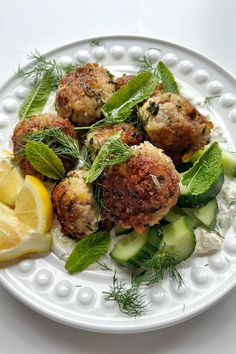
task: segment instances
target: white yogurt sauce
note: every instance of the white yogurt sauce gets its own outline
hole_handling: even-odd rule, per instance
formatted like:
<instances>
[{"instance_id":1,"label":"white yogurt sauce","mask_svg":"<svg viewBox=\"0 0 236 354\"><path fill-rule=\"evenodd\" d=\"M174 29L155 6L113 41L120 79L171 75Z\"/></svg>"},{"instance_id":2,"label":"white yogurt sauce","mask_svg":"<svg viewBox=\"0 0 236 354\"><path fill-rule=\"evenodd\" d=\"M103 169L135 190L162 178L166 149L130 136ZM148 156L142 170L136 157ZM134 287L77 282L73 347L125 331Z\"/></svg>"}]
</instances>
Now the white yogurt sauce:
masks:
<instances>
[{"instance_id":1,"label":"white yogurt sauce","mask_svg":"<svg viewBox=\"0 0 236 354\"><path fill-rule=\"evenodd\" d=\"M231 202L236 199L236 181L226 177L222 189L217 198L219 210L217 218L217 229L223 237L218 236L215 232L208 232L200 226L195 230L196 240L196 245L195 254L205 254L211 251L217 250L221 248L225 236L232 222L234 214L236 216L236 203ZM212 130L212 140L217 140L222 148L226 149L230 149L227 139L223 131L214 118L211 111L204 105L204 98L190 86L185 83L178 81L181 95L187 99L203 114L211 119L214 123L214 127ZM58 257L65 261L66 261L69 255L73 249L76 243L75 240L63 235L60 230L60 226L59 221L55 220L51 231L53 238L52 250ZM55 109L54 105L55 99L55 93L52 93L49 98L44 109L43 113L54 113ZM105 263L112 267L112 262L107 261L109 257L104 256ZM112 248L114 241L114 237L112 237L112 244L110 248Z\"/></svg>"}]
</instances>

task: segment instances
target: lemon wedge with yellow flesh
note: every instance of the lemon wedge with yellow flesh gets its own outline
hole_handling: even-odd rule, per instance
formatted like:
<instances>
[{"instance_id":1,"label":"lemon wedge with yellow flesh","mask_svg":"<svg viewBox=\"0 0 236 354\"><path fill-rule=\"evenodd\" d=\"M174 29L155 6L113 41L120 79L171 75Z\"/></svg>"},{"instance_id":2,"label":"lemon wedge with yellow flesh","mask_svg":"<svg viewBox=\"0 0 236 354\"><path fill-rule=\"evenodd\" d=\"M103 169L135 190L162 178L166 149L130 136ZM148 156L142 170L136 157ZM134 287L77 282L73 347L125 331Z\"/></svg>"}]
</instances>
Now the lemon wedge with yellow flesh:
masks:
<instances>
[{"instance_id":1,"label":"lemon wedge with yellow flesh","mask_svg":"<svg viewBox=\"0 0 236 354\"><path fill-rule=\"evenodd\" d=\"M40 234L45 234L50 228L52 224L53 216L53 209L51 199L48 191L42 182L37 178L33 176L27 175L22 188L16 199L15 213L20 222L24 224L29 228Z\"/></svg>"},{"instance_id":2,"label":"lemon wedge with yellow flesh","mask_svg":"<svg viewBox=\"0 0 236 354\"><path fill-rule=\"evenodd\" d=\"M50 234L46 234L44 235L31 232L27 229L15 218L15 220L11 218L4 219L4 217L0 217L0 261L8 261L30 253L45 253L50 251L51 247L52 238Z\"/></svg>"},{"instance_id":3,"label":"lemon wedge with yellow flesh","mask_svg":"<svg viewBox=\"0 0 236 354\"><path fill-rule=\"evenodd\" d=\"M12 155L9 151L5 150L2 150L0 158L1 158L0 163L0 201L4 203L13 208L15 205L17 195L21 189L23 185L24 180L18 168L13 166L11 161Z\"/></svg>"}]
</instances>

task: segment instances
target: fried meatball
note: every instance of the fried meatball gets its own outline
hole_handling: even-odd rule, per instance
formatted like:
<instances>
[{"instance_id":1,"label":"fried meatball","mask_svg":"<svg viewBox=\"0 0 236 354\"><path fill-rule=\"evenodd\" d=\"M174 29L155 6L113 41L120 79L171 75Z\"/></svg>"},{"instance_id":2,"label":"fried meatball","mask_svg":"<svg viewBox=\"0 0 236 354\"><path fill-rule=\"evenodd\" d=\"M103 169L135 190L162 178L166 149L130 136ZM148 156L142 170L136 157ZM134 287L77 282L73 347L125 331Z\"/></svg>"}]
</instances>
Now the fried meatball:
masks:
<instances>
[{"instance_id":1,"label":"fried meatball","mask_svg":"<svg viewBox=\"0 0 236 354\"><path fill-rule=\"evenodd\" d=\"M77 69L61 79L56 96L56 100L55 104L58 113L61 117L69 119L79 126L88 126L94 123L100 119L102 114L101 109L104 104L111 96L115 91L115 84L113 80L113 77L109 71L103 67L93 63L89 63Z\"/></svg>"},{"instance_id":2,"label":"fried meatball","mask_svg":"<svg viewBox=\"0 0 236 354\"><path fill-rule=\"evenodd\" d=\"M174 93L163 93L150 97L139 109L139 113L150 141L156 146L162 149L166 154L172 158L173 162L177 165L179 164L188 158L196 151L202 148L209 142L210 136L210 129L214 126L205 116L201 115L193 105L184 98Z\"/></svg>"},{"instance_id":3,"label":"fried meatball","mask_svg":"<svg viewBox=\"0 0 236 354\"><path fill-rule=\"evenodd\" d=\"M91 234L97 230L97 225L98 217L95 209L93 205L93 200L92 187L90 184L86 184L83 177L84 175L84 170L75 170L68 173L66 178L64 179L55 186L52 192L52 200L54 208L61 226L61 231L68 236L79 239Z\"/></svg>"},{"instance_id":4,"label":"fried meatball","mask_svg":"<svg viewBox=\"0 0 236 354\"><path fill-rule=\"evenodd\" d=\"M26 120L19 121L15 127L12 138L14 155L18 164L20 168L24 174L37 175L38 177L42 177L33 167L27 159L26 157L21 157L19 154L20 151L25 144L25 142L21 140L25 135L41 130L45 128L59 128L66 134L74 138L76 137L75 131L70 121L66 119L66 120L56 115L48 114L43 114L39 113ZM71 170L74 166L76 161L72 159L67 158L61 158L63 163L66 171Z\"/></svg>"},{"instance_id":5,"label":"fried meatball","mask_svg":"<svg viewBox=\"0 0 236 354\"><path fill-rule=\"evenodd\" d=\"M135 145L139 145L143 140L143 134L136 128L131 124L126 123L123 123L110 126L99 128L90 132L87 136L85 143L90 153L92 160L95 158L102 146L107 140L110 137L116 133L116 132L121 131L121 140L125 143L130 146Z\"/></svg>"},{"instance_id":6,"label":"fried meatball","mask_svg":"<svg viewBox=\"0 0 236 354\"><path fill-rule=\"evenodd\" d=\"M157 223L169 210L177 201L179 193L179 176L170 158L163 153L162 150L155 147L150 142L145 142L140 145L134 147L136 153L134 157L121 164L109 167L105 169L101 177L101 185L103 196L103 217L108 220L122 225L123 227L130 226L134 228L137 232L143 232L145 224L153 225Z\"/></svg>"}]
</instances>

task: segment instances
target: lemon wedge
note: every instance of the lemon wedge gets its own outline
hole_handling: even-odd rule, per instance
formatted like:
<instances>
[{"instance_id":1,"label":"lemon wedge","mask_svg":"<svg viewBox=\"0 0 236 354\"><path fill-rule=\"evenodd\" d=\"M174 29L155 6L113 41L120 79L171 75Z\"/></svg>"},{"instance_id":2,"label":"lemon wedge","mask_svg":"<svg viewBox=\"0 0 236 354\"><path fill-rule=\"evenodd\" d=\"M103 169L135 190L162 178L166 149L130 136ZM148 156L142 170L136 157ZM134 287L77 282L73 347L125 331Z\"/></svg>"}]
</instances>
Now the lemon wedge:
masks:
<instances>
[{"instance_id":1,"label":"lemon wedge","mask_svg":"<svg viewBox=\"0 0 236 354\"><path fill-rule=\"evenodd\" d=\"M27 175L22 188L16 199L15 209L15 213L20 222L27 226L29 228L40 234L45 234L50 228L52 224L53 216L53 209L51 199L48 191L42 182L37 178L33 176Z\"/></svg>"},{"instance_id":2,"label":"lemon wedge","mask_svg":"<svg viewBox=\"0 0 236 354\"><path fill-rule=\"evenodd\" d=\"M15 205L16 198L23 185L24 180L18 168L13 166L11 162L12 155L9 151L5 150L4 149L1 153L0 168L0 201L4 203L13 208Z\"/></svg>"},{"instance_id":3,"label":"lemon wedge","mask_svg":"<svg viewBox=\"0 0 236 354\"><path fill-rule=\"evenodd\" d=\"M48 233L44 235L31 232L25 228L25 226L19 222L19 220L15 217L6 219L0 215L0 261L8 261L19 257L26 254L33 253L45 253L50 251L51 247L52 237Z\"/></svg>"}]
</instances>

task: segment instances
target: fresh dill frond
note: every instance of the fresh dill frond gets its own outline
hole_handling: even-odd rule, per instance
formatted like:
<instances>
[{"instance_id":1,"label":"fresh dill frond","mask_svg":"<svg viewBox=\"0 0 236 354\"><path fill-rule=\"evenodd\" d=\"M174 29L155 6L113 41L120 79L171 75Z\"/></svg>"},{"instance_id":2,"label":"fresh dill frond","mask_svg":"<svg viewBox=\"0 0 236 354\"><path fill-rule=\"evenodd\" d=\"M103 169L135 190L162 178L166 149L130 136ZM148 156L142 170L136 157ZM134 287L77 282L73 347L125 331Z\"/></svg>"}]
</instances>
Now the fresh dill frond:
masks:
<instances>
[{"instance_id":1,"label":"fresh dill frond","mask_svg":"<svg viewBox=\"0 0 236 354\"><path fill-rule=\"evenodd\" d=\"M101 270L108 271L112 271L112 270L105 262L101 262L97 261L97 263L99 266Z\"/></svg>"},{"instance_id":2,"label":"fresh dill frond","mask_svg":"<svg viewBox=\"0 0 236 354\"><path fill-rule=\"evenodd\" d=\"M89 44L92 48L93 47L103 46L103 43L101 41L97 40L93 40L92 41L91 40Z\"/></svg>"},{"instance_id":3,"label":"fresh dill frond","mask_svg":"<svg viewBox=\"0 0 236 354\"><path fill-rule=\"evenodd\" d=\"M101 174L106 167L116 165L122 163L130 158L135 155L135 151L126 144L120 140L121 130L109 138L102 147L99 152L90 168L86 173L85 178L86 183L91 183L95 181Z\"/></svg>"},{"instance_id":4,"label":"fresh dill frond","mask_svg":"<svg viewBox=\"0 0 236 354\"><path fill-rule=\"evenodd\" d=\"M138 285L136 286L145 285L150 286L155 285L162 281L166 276L177 283L180 288L183 284L183 279L176 266L177 264L176 259L177 255L165 251L165 245L162 250L157 253L151 258L144 262L140 268L133 273L133 283Z\"/></svg>"},{"instance_id":5,"label":"fresh dill frond","mask_svg":"<svg viewBox=\"0 0 236 354\"><path fill-rule=\"evenodd\" d=\"M135 284L131 284L130 288L127 288L127 285L125 281L119 281L117 277L115 272L113 276L113 282L110 286L110 291L103 292L105 295L105 301L115 301L118 305L121 312L130 316L136 317L141 316L145 312L148 305L145 299L145 295L140 292L140 287Z\"/></svg>"},{"instance_id":6,"label":"fresh dill frond","mask_svg":"<svg viewBox=\"0 0 236 354\"><path fill-rule=\"evenodd\" d=\"M139 57L139 58L132 60L132 63L140 69L140 71L150 71L154 74L159 77L156 65L156 63L153 63L149 55L151 50L155 50L159 52L161 51L160 49L156 48L149 48L147 52Z\"/></svg>"},{"instance_id":7,"label":"fresh dill frond","mask_svg":"<svg viewBox=\"0 0 236 354\"><path fill-rule=\"evenodd\" d=\"M27 134L23 136L22 140L26 142L31 141L39 141L44 143L55 152L58 156L68 158L72 158L79 162L79 161L83 161L84 166L88 168L90 165L86 152L80 149L78 144L76 140L69 135L65 134L60 128L46 128L41 130Z\"/></svg>"},{"instance_id":8,"label":"fresh dill frond","mask_svg":"<svg viewBox=\"0 0 236 354\"><path fill-rule=\"evenodd\" d=\"M215 99L221 97L221 95L214 95L212 96L206 96L204 100L204 105L208 106L209 107L213 105L214 98Z\"/></svg>"},{"instance_id":9,"label":"fresh dill frond","mask_svg":"<svg viewBox=\"0 0 236 354\"><path fill-rule=\"evenodd\" d=\"M16 75L23 80L21 82L28 82L34 85L44 77L45 75L49 74L53 77L52 84L52 90L57 88L59 80L64 76L74 70L79 66L74 64L70 64L67 66L62 68L56 61L55 59L47 59L45 55L36 50L35 52L30 53L26 58L33 61L32 65L28 69L24 69L19 66Z\"/></svg>"}]
</instances>

